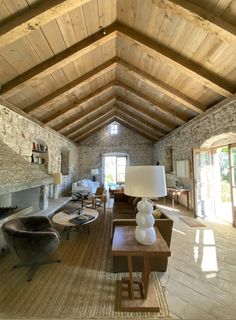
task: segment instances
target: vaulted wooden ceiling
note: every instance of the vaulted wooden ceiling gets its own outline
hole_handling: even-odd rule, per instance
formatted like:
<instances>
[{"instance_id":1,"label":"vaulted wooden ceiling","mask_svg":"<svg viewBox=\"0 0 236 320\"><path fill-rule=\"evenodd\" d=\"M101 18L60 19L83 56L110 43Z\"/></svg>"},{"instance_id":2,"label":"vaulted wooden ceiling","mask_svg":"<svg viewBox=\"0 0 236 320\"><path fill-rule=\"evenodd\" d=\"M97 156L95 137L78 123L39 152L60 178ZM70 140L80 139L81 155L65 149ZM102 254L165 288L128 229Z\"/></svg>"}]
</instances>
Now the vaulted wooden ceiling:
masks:
<instances>
[{"instance_id":1,"label":"vaulted wooden ceiling","mask_svg":"<svg viewBox=\"0 0 236 320\"><path fill-rule=\"evenodd\" d=\"M90 135L113 121L117 121L121 124L134 130L154 141L180 126L225 98L233 95L236 90L236 0L66 0L0 0L0 68L1 98L32 118L52 128L75 142L79 142Z\"/></svg>"}]
</instances>

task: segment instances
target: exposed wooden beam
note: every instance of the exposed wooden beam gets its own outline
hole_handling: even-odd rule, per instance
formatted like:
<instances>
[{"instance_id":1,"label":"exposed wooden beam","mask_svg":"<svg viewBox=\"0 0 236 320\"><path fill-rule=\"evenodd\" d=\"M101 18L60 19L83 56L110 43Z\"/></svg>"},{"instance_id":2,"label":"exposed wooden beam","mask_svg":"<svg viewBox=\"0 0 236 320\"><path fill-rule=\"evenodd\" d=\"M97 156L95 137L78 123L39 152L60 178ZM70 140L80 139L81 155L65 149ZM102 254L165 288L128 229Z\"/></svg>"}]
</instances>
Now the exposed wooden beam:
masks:
<instances>
[{"instance_id":1,"label":"exposed wooden beam","mask_svg":"<svg viewBox=\"0 0 236 320\"><path fill-rule=\"evenodd\" d=\"M151 136L142 130L128 121L124 119L125 118L121 115L116 115L117 121L118 122L123 126L139 134L140 135L145 137L153 142L156 140L158 139Z\"/></svg>"},{"instance_id":2,"label":"exposed wooden beam","mask_svg":"<svg viewBox=\"0 0 236 320\"><path fill-rule=\"evenodd\" d=\"M110 117L112 118L110 119L106 121L105 121L99 125L98 125L94 128L82 135L78 138L76 138L76 141L78 144L85 139L91 135L97 132L110 124L115 121L116 121L115 115L114 117Z\"/></svg>"},{"instance_id":3,"label":"exposed wooden beam","mask_svg":"<svg viewBox=\"0 0 236 320\"><path fill-rule=\"evenodd\" d=\"M114 108L112 109L104 115L98 117L97 119L90 122L86 125L82 127L79 131L77 135L77 136L72 140L77 141L77 138L79 138L88 131L107 121L114 117L116 113L115 109Z\"/></svg>"},{"instance_id":4,"label":"exposed wooden beam","mask_svg":"<svg viewBox=\"0 0 236 320\"><path fill-rule=\"evenodd\" d=\"M185 95L179 91L172 87L171 87L160 80L157 79L145 72L135 67L121 59L119 59L117 65L119 67L136 78L142 81L146 84L163 93L166 95L182 104L189 109L197 113L202 113L204 107L202 106L196 101Z\"/></svg>"},{"instance_id":5,"label":"exposed wooden beam","mask_svg":"<svg viewBox=\"0 0 236 320\"><path fill-rule=\"evenodd\" d=\"M105 117L105 116L110 114L110 113L114 114L115 113L115 109L113 105L108 105L110 106L103 106L100 110L96 115L89 116L88 114L87 119L87 121L82 121L84 122L80 123L80 128L74 131L70 136L71 137L66 136L69 138L73 140L78 138L84 130L87 130L88 126L90 126L91 123L93 123L101 118Z\"/></svg>"},{"instance_id":6,"label":"exposed wooden beam","mask_svg":"<svg viewBox=\"0 0 236 320\"><path fill-rule=\"evenodd\" d=\"M51 124L57 120L59 121L61 119L60 123L62 120L72 118L73 120L75 116L75 112L81 110L81 105L85 103L87 103L101 96L108 91L111 91L112 89L113 82L111 82L107 84L94 91L90 94L80 99L78 102L70 104L71 105L67 106L59 111L57 111L50 116L43 120L42 121L51 126ZM62 129L62 125L58 127L57 126L57 130L61 130Z\"/></svg>"},{"instance_id":7,"label":"exposed wooden beam","mask_svg":"<svg viewBox=\"0 0 236 320\"><path fill-rule=\"evenodd\" d=\"M149 120L145 119L146 118L142 115L137 114L137 112L132 109L132 111L129 110L127 106L122 104L119 100L116 100L116 104L117 110L122 112L124 113L131 118L132 118L137 121L146 126L148 126L146 127L155 131L155 132L159 137L164 135L162 131L161 133L159 130L159 127L155 124Z\"/></svg>"},{"instance_id":8,"label":"exposed wooden beam","mask_svg":"<svg viewBox=\"0 0 236 320\"><path fill-rule=\"evenodd\" d=\"M151 111L144 106L141 106L137 105L132 101L120 95L118 95L118 101L120 101L125 104L129 106L135 110L148 117L156 121L158 125L162 128L163 133L167 133L171 130L175 129L177 127L174 125L170 122L170 123L164 120L158 115L155 112Z\"/></svg>"},{"instance_id":9,"label":"exposed wooden beam","mask_svg":"<svg viewBox=\"0 0 236 320\"><path fill-rule=\"evenodd\" d=\"M82 117L79 118L77 123L76 127L75 127L71 129L69 134L65 134L68 138L73 139L73 137L77 135L82 128L82 127L86 125L90 122L95 120L101 116L105 115L105 114L113 108L114 108L115 99L112 100L112 101L101 106L95 111L94 112L90 112Z\"/></svg>"},{"instance_id":10,"label":"exposed wooden beam","mask_svg":"<svg viewBox=\"0 0 236 320\"><path fill-rule=\"evenodd\" d=\"M184 124L187 120L179 116L175 113L172 111L168 111L166 110L166 106L144 94L139 91L120 81L116 81L116 85L124 89L129 91L143 100L144 100L155 106L162 114L169 118L170 122L171 120L179 124Z\"/></svg>"},{"instance_id":11,"label":"exposed wooden beam","mask_svg":"<svg viewBox=\"0 0 236 320\"><path fill-rule=\"evenodd\" d=\"M64 66L70 62L75 60L79 57L96 48L101 45L108 42L116 36L116 24L113 24L106 28L106 35L103 34L102 30L101 30L94 34L79 42L67 49L59 53L43 62L7 83L3 85L1 93L5 98L28 85L36 86L40 78L41 78L51 73Z\"/></svg>"},{"instance_id":12,"label":"exposed wooden beam","mask_svg":"<svg viewBox=\"0 0 236 320\"><path fill-rule=\"evenodd\" d=\"M75 80L58 89L52 93L44 97L33 104L24 109L26 112L31 113L51 102L56 102L62 99L62 98L76 90L77 88L82 86L91 81L108 72L113 68L114 68L116 59L114 58L104 63L96 68L92 70Z\"/></svg>"},{"instance_id":13,"label":"exposed wooden beam","mask_svg":"<svg viewBox=\"0 0 236 320\"><path fill-rule=\"evenodd\" d=\"M183 0L153 0L153 3L157 5L160 8L166 11L167 10L172 11L173 13L190 22L196 26L206 30L209 34L216 35L220 39L225 42L226 41L232 44L236 44L236 28L234 25L230 24L223 20L219 17L215 16L208 11L194 4L189 1Z\"/></svg>"},{"instance_id":14,"label":"exposed wooden beam","mask_svg":"<svg viewBox=\"0 0 236 320\"><path fill-rule=\"evenodd\" d=\"M118 108L117 111L117 117L121 116L124 121L126 121L135 127L137 127L135 128L141 132L139 133L145 134L150 137L157 140L160 139L160 134L159 134L154 130L147 126L147 125L131 116L126 112Z\"/></svg>"},{"instance_id":15,"label":"exposed wooden beam","mask_svg":"<svg viewBox=\"0 0 236 320\"><path fill-rule=\"evenodd\" d=\"M169 64L176 68L181 72L187 75L187 76L196 80L207 87L220 94L227 97L232 95L234 93L234 89L223 79L218 75L206 69L202 66L194 62L189 59L182 56L178 53L168 48L154 40L139 32L127 26L119 24L117 26L118 34L121 38L125 36L129 40L145 47L145 50L149 52L155 56L160 56Z\"/></svg>"},{"instance_id":16,"label":"exposed wooden beam","mask_svg":"<svg viewBox=\"0 0 236 320\"><path fill-rule=\"evenodd\" d=\"M51 21L72 10L90 1L90 0L52 0L48 1L42 1L31 9L22 14L18 14L16 18L13 19L8 23L4 25L0 28L0 48L8 45L22 37L39 28Z\"/></svg>"},{"instance_id":17,"label":"exposed wooden beam","mask_svg":"<svg viewBox=\"0 0 236 320\"><path fill-rule=\"evenodd\" d=\"M83 117L85 114L92 113L94 109L94 107L83 108L81 107L75 114L69 117L62 120L56 125L53 128L63 134L67 134L71 133L77 125L77 124L80 120L80 117ZM96 107L96 109L98 109L104 105L106 104L110 104L114 102L114 98L112 94L111 96L103 100L95 105Z\"/></svg>"}]
</instances>

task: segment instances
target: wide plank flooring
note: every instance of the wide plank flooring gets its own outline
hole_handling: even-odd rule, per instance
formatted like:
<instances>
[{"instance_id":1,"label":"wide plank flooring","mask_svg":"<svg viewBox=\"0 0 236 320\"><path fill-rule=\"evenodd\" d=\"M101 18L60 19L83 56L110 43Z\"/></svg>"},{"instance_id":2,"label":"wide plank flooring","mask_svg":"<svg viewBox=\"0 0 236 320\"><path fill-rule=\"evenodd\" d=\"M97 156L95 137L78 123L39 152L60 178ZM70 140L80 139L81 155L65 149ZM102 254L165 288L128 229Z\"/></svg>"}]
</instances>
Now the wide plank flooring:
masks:
<instances>
[{"instance_id":1,"label":"wide plank flooring","mask_svg":"<svg viewBox=\"0 0 236 320\"><path fill-rule=\"evenodd\" d=\"M171 248L172 256L169 260L168 269L166 273L159 273L162 284L165 288L165 293L169 308L173 319L186 319L191 320L199 319L203 320L208 319L225 319L236 320L236 314L236 230L230 225L221 221L199 220L207 226L203 228L195 227L190 227L178 218L181 216L193 215L181 206L176 206L173 210L170 205L163 206L160 201L161 206L174 221Z\"/></svg>"}]
</instances>

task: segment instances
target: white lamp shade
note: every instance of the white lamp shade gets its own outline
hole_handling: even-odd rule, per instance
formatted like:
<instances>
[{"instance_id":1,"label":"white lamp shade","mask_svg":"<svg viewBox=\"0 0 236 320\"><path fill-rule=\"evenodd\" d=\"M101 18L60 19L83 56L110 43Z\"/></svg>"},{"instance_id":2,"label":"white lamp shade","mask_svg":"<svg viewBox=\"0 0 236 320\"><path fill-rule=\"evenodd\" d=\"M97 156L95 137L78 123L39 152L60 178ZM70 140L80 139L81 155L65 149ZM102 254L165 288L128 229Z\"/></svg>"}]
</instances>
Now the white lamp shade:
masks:
<instances>
[{"instance_id":1,"label":"white lamp shade","mask_svg":"<svg viewBox=\"0 0 236 320\"><path fill-rule=\"evenodd\" d=\"M55 184L61 184L62 182L62 174L60 173L53 173L54 183Z\"/></svg>"},{"instance_id":2,"label":"white lamp shade","mask_svg":"<svg viewBox=\"0 0 236 320\"><path fill-rule=\"evenodd\" d=\"M165 175L164 166L132 166L126 167L125 184L124 193L130 196L139 197L159 197L166 196L167 192L166 187L166 182Z\"/></svg>"},{"instance_id":3,"label":"white lamp shade","mask_svg":"<svg viewBox=\"0 0 236 320\"><path fill-rule=\"evenodd\" d=\"M91 174L94 175L98 175L99 173L98 169L91 169Z\"/></svg>"}]
</instances>

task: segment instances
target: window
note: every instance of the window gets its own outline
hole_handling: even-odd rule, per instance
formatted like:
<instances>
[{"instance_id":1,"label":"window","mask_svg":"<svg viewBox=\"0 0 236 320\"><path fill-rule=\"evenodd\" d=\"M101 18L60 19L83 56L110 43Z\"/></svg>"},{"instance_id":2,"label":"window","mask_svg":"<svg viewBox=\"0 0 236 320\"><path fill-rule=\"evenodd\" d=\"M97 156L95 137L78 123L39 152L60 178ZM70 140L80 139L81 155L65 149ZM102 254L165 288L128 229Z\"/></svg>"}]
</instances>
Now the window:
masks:
<instances>
[{"instance_id":1,"label":"window","mask_svg":"<svg viewBox=\"0 0 236 320\"><path fill-rule=\"evenodd\" d=\"M117 135L118 133L118 124L111 124L110 127L110 134L113 135Z\"/></svg>"},{"instance_id":2,"label":"window","mask_svg":"<svg viewBox=\"0 0 236 320\"><path fill-rule=\"evenodd\" d=\"M125 169L127 162L127 156L117 156L113 155L115 156L105 156L104 159L104 164L105 180L104 178L105 187L111 187L116 185L117 184L123 184L125 180Z\"/></svg>"}]
</instances>

